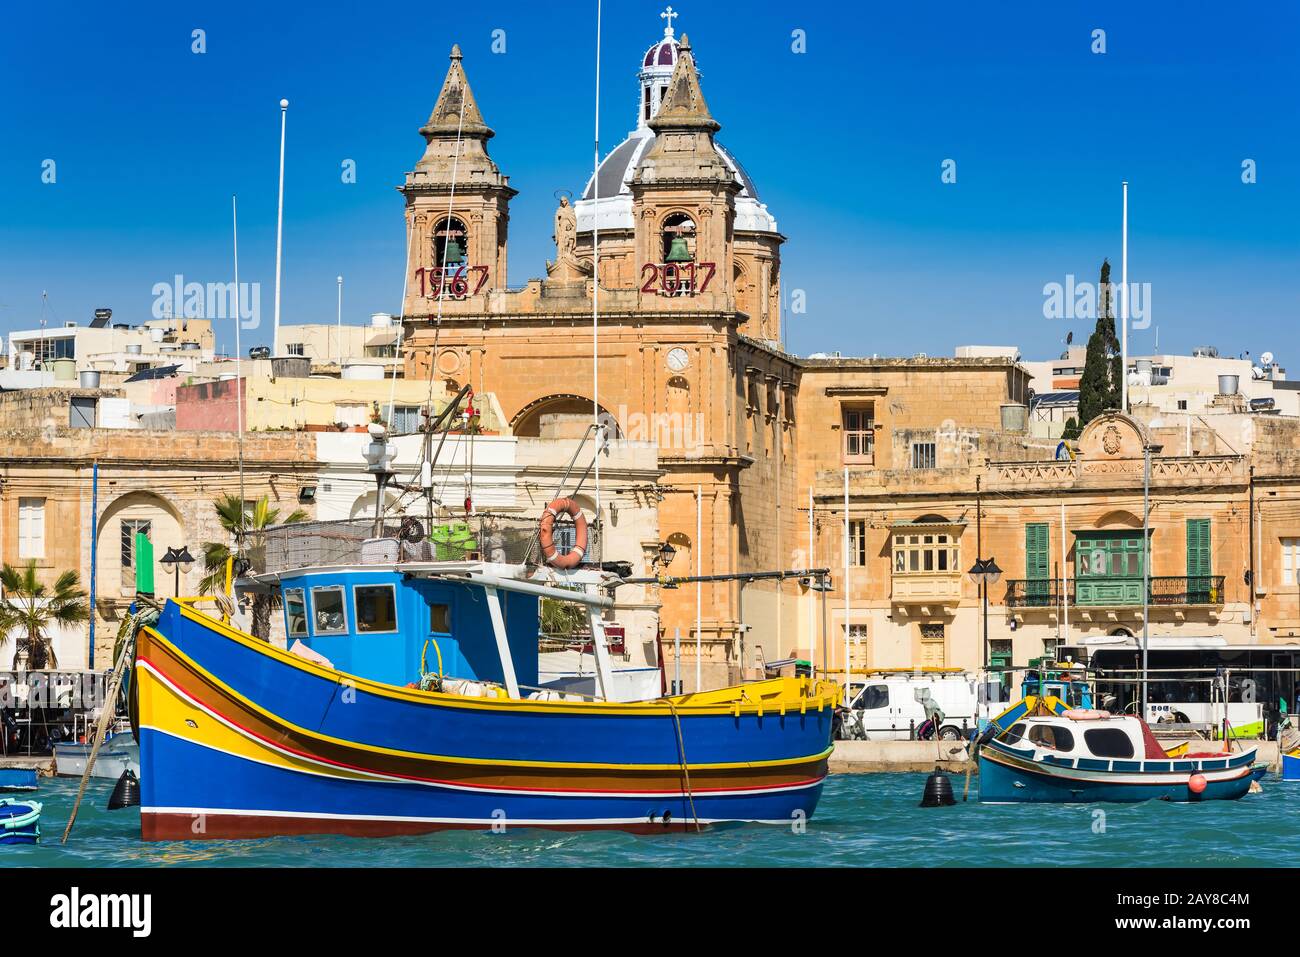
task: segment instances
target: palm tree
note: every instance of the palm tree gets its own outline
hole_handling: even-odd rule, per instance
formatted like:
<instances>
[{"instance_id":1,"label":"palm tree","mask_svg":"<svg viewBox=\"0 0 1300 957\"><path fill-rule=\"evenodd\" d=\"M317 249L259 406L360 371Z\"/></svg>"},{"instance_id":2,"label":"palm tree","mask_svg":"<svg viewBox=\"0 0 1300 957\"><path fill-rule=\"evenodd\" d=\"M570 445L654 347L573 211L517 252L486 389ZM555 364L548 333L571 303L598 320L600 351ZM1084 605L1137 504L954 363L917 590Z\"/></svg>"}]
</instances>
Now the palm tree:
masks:
<instances>
[{"instance_id":1,"label":"palm tree","mask_svg":"<svg viewBox=\"0 0 1300 957\"><path fill-rule=\"evenodd\" d=\"M11 633L15 633L14 669L18 668L19 660L26 655L28 668L35 670L58 665L49 631L53 625L66 626L89 620L89 609L85 592L79 588L79 575L74 571L65 571L60 574L52 587L47 587L38 579L35 559L20 568L5 564L0 569L0 583L3 587L4 598L0 599L0 646L4 645Z\"/></svg>"},{"instance_id":2,"label":"palm tree","mask_svg":"<svg viewBox=\"0 0 1300 957\"><path fill-rule=\"evenodd\" d=\"M226 493L213 503L221 526L235 541L234 553L229 544L218 542L207 542L202 545L205 574L199 585L201 594L225 593L226 565L232 557L255 558L261 553L265 531L269 526L302 522L308 517L305 511L296 509L281 521L279 509L271 507L268 496L262 496L249 510L239 496ZM271 613L277 601L276 595L258 592L254 594L252 602L253 622L253 635L264 640L269 640Z\"/></svg>"}]
</instances>

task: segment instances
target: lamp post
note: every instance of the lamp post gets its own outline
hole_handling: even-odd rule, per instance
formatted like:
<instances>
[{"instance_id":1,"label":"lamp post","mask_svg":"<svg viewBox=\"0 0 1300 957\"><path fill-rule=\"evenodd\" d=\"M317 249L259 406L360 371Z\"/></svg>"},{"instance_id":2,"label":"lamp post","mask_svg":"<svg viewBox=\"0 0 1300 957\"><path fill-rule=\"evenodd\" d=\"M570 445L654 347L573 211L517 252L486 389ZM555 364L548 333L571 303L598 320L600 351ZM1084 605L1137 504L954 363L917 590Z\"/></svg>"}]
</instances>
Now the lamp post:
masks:
<instances>
[{"instance_id":1,"label":"lamp post","mask_svg":"<svg viewBox=\"0 0 1300 957\"><path fill-rule=\"evenodd\" d=\"M161 561L165 568L174 573L174 597L180 597L179 576L182 572L188 573L192 567L195 560L188 550L187 546L183 545L179 547L169 547Z\"/></svg>"},{"instance_id":2,"label":"lamp post","mask_svg":"<svg viewBox=\"0 0 1300 957\"><path fill-rule=\"evenodd\" d=\"M977 557L974 563L967 573L973 582L980 586L982 601L983 625L983 664L986 671L989 666L988 605L987 589L988 585L997 583L1001 578L1002 570L996 563L993 557L986 559Z\"/></svg>"}]
</instances>

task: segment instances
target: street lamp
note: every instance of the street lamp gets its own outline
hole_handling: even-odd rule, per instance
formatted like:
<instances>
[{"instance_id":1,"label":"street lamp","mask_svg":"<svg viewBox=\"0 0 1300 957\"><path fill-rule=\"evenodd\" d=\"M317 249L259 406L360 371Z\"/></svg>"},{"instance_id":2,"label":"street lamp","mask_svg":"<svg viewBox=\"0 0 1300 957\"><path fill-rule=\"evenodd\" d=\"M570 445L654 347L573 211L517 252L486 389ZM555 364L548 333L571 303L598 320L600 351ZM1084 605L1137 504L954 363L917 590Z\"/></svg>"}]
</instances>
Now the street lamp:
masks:
<instances>
[{"instance_id":1,"label":"street lamp","mask_svg":"<svg viewBox=\"0 0 1300 957\"><path fill-rule=\"evenodd\" d=\"M665 569L670 565L674 558L676 553L676 548L666 541L659 546L658 553L658 562L661 568Z\"/></svg>"},{"instance_id":2,"label":"street lamp","mask_svg":"<svg viewBox=\"0 0 1300 957\"><path fill-rule=\"evenodd\" d=\"M987 593L988 585L997 583L1001 578L1002 570L996 563L993 556L986 560L977 557L974 563L967 573L973 582L980 586L982 601L983 623L983 664L986 671L989 665L988 606L988 597Z\"/></svg>"},{"instance_id":3,"label":"street lamp","mask_svg":"<svg viewBox=\"0 0 1300 957\"><path fill-rule=\"evenodd\" d=\"M183 545L177 548L169 547L161 561L165 568L174 573L174 596L180 597L179 577L182 572L188 573L192 567L195 559L189 552L187 546Z\"/></svg>"}]
</instances>

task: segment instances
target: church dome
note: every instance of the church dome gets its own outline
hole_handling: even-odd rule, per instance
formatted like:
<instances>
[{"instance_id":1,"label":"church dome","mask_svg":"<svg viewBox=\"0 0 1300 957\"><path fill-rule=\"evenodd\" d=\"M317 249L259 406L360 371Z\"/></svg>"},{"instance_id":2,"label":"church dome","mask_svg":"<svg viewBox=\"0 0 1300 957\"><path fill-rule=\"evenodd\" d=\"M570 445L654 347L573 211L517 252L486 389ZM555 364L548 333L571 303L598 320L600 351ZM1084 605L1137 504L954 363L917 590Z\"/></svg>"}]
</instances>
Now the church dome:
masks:
<instances>
[{"instance_id":1,"label":"church dome","mask_svg":"<svg viewBox=\"0 0 1300 957\"><path fill-rule=\"evenodd\" d=\"M651 46L646 53L642 63L643 69L655 67L666 68L670 74L676 63L678 46L677 41L670 35L666 35L664 39Z\"/></svg>"},{"instance_id":2,"label":"church dome","mask_svg":"<svg viewBox=\"0 0 1300 957\"><path fill-rule=\"evenodd\" d=\"M637 127L601 161L596 174L588 180L581 198L575 205L578 232L590 232L595 224L601 230L630 230L634 228L630 183L645 154L653 144L655 134L648 124L658 110L677 62L679 46L671 23L677 15L670 6L661 16L667 21L663 37L646 51L638 73L639 91ZM744 231L778 232L776 220L759 200L755 185L738 160L724 147L715 141L714 146L721 159L732 171L741 188L735 199L736 216L735 229ZM599 223L594 223L597 191L599 196Z\"/></svg>"}]
</instances>

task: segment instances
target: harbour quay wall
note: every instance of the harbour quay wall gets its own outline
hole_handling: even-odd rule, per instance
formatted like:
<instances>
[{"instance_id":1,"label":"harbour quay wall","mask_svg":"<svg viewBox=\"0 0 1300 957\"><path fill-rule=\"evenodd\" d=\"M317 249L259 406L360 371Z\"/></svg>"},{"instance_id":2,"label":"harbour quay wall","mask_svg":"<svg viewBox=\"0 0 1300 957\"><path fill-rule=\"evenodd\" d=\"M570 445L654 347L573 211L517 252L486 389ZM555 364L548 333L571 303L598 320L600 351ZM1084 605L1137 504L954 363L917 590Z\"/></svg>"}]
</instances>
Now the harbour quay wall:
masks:
<instances>
[{"instance_id":1,"label":"harbour quay wall","mask_svg":"<svg viewBox=\"0 0 1300 957\"><path fill-rule=\"evenodd\" d=\"M963 743L950 741L872 740L836 741L829 763L830 773L929 772L937 765L948 771L965 772L968 761L967 749ZM1257 761L1266 763L1275 771L1279 760L1277 741L1259 741L1246 743L1258 746ZM1195 750L1217 750L1221 743L1200 741L1192 745ZM1162 741L1163 747L1172 748L1178 741Z\"/></svg>"}]
</instances>

